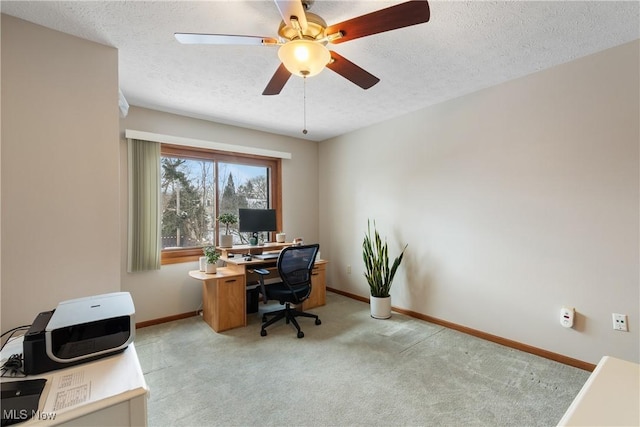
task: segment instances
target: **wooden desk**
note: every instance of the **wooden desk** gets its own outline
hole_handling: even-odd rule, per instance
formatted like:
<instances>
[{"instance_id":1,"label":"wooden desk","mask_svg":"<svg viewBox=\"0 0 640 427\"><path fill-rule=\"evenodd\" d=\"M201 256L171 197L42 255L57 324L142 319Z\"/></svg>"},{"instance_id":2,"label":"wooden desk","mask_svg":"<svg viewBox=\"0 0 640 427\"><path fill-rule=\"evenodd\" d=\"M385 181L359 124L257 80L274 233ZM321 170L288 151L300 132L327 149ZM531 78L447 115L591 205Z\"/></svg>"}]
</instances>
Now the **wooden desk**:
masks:
<instances>
[{"instance_id":1,"label":"wooden desk","mask_svg":"<svg viewBox=\"0 0 640 427\"><path fill-rule=\"evenodd\" d=\"M271 272L265 279L274 279L279 277L277 270L277 259L267 260L253 259L248 261L241 257L234 257L232 258L222 258L227 264L227 268L245 276L247 286L258 282L258 275L252 271L257 268L265 268ZM329 262L325 260L316 260L312 273L312 289L311 294L307 300L302 304L302 311L326 304L326 266Z\"/></svg>"},{"instance_id":2,"label":"wooden desk","mask_svg":"<svg viewBox=\"0 0 640 427\"><path fill-rule=\"evenodd\" d=\"M248 285L252 285L258 281L258 275L251 270L258 268L267 268L271 274L266 278L277 278L277 259L265 260L256 259L247 261L241 256L229 258L225 255L222 259L227 263L227 267L218 267L216 274L208 274L196 270L189 272L189 276L202 281L203 285L203 317L206 323L216 332L220 332L234 328L246 326L247 322L246 311L246 290ZM326 260L317 260L314 266L312 274L312 291L310 297L302 304L302 309L306 310L326 304Z\"/></svg>"}]
</instances>

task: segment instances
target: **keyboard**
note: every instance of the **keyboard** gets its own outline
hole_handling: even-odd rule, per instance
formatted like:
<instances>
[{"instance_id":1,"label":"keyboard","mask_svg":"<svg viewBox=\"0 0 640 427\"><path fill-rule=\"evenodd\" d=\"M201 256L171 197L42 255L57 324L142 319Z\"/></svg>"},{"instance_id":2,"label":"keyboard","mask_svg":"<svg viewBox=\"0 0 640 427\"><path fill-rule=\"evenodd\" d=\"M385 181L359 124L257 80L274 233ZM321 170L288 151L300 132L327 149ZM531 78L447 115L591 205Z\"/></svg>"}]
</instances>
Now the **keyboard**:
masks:
<instances>
[{"instance_id":1,"label":"keyboard","mask_svg":"<svg viewBox=\"0 0 640 427\"><path fill-rule=\"evenodd\" d=\"M279 257L279 253L275 252L277 253L268 253L252 255L253 258L255 258L263 260L267 260L276 259Z\"/></svg>"}]
</instances>

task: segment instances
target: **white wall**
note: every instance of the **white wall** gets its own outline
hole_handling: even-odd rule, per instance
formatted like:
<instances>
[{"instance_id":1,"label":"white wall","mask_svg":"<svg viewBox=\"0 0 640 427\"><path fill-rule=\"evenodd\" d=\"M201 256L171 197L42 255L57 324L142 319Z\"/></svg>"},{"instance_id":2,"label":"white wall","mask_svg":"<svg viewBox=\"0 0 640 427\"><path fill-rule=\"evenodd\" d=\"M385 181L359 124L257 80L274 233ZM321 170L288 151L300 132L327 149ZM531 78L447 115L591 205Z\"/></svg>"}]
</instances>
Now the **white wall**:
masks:
<instances>
[{"instance_id":1,"label":"white wall","mask_svg":"<svg viewBox=\"0 0 640 427\"><path fill-rule=\"evenodd\" d=\"M137 107L131 107L128 115L122 124L121 157L121 213L122 289L132 294L136 308L137 321L152 320L195 311L200 307L202 300L202 284L188 276L188 271L198 269L197 262L165 265L159 271L126 273L126 249L127 161L126 142L123 129L128 129L189 138L214 142L261 148L292 153L292 159L282 159L282 178L283 228L289 238L301 236L308 243L318 242L319 235L318 230L318 143L310 141L282 136L199 120Z\"/></svg>"},{"instance_id":2,"label":"white wall","mask_svg":"<svg viewBox=\"0 0 640 427\"><path fill-rule=\"evenodd\" d=\"M1 32L2 97L1 101L2 137L1 181L2 185L1 287L2 331L31 322L39 312L54 308L63 300L120 290L119 179L118 57L115 49L87 41L2 15Z\"/></svg>"},{"instance_id":3,"label":"white wall","mask_svg":"<svg viewBox=\"0 0 640 427\"><path fill-rule=\"evenodd\" d=\"M368 288L362 274L361 245L368 217L375 220L396 254L402 242L410 245L392 292L393 305L596 364L606 354L639 362L640 337L639 288L639 45L638 41L463 97L320 143L320 231L323 256L332 262L328 280L334 288L368 297ZM565 329L558 323L561 305L575 306L578 317L575 329ZM612 331L611 312L629 314L630 333ZM353 274L347 275L347 265L352 265Z\"/></svg>"}]
</instances>

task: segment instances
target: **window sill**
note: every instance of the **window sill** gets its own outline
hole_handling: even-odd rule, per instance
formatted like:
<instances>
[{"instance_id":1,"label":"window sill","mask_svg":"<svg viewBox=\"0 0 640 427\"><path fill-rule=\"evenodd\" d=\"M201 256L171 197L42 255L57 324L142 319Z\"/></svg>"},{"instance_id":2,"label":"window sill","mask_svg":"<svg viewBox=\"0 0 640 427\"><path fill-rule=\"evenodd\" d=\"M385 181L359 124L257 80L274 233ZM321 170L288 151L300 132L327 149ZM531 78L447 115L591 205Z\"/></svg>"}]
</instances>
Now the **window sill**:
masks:
<instances>
[{"instance_id":1,"label":"window sill","mask_svg":"<svg viewBox=\"0 0 640 427\"><path fill-rule=\"evenodd\" d=\"M161 254L161 265L175 264L178 263L195 262L199 261L199 257L204 256L203 253L202 248L192 248L188 249L163 250Z\"/></svg>"}]
</instances>

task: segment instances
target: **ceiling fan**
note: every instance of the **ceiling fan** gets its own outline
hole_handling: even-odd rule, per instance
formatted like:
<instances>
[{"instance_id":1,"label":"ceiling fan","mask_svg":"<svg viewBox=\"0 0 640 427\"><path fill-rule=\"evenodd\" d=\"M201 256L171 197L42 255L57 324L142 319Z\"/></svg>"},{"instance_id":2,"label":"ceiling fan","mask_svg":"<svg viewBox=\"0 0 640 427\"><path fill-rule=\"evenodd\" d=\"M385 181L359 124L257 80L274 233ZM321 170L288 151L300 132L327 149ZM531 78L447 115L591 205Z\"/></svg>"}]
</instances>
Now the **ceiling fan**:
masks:
<instances>
[{"instance_id":1,"label":"ceiling fan","mask_svg":"<svg viewBox=\"0 0 640 427\"><path fill-rule=\"evenodd\" d=\"M250 45L279 46L278 56L282 62L262 93L264 95L278 95L292 74L304 77L316 75L326 67L364 89L368 89L380 81L379 79L362 68L326 47L327 43L338 44L363 37L422 23L429 22L430 10L427 0L411 1L399 4L328 26L320 16L307 11L315 0L274 0L283 19L278 30L279 38L241 35L186 33L175 33L175 38L182 44Z\"/></svg>"}]
</instances>

